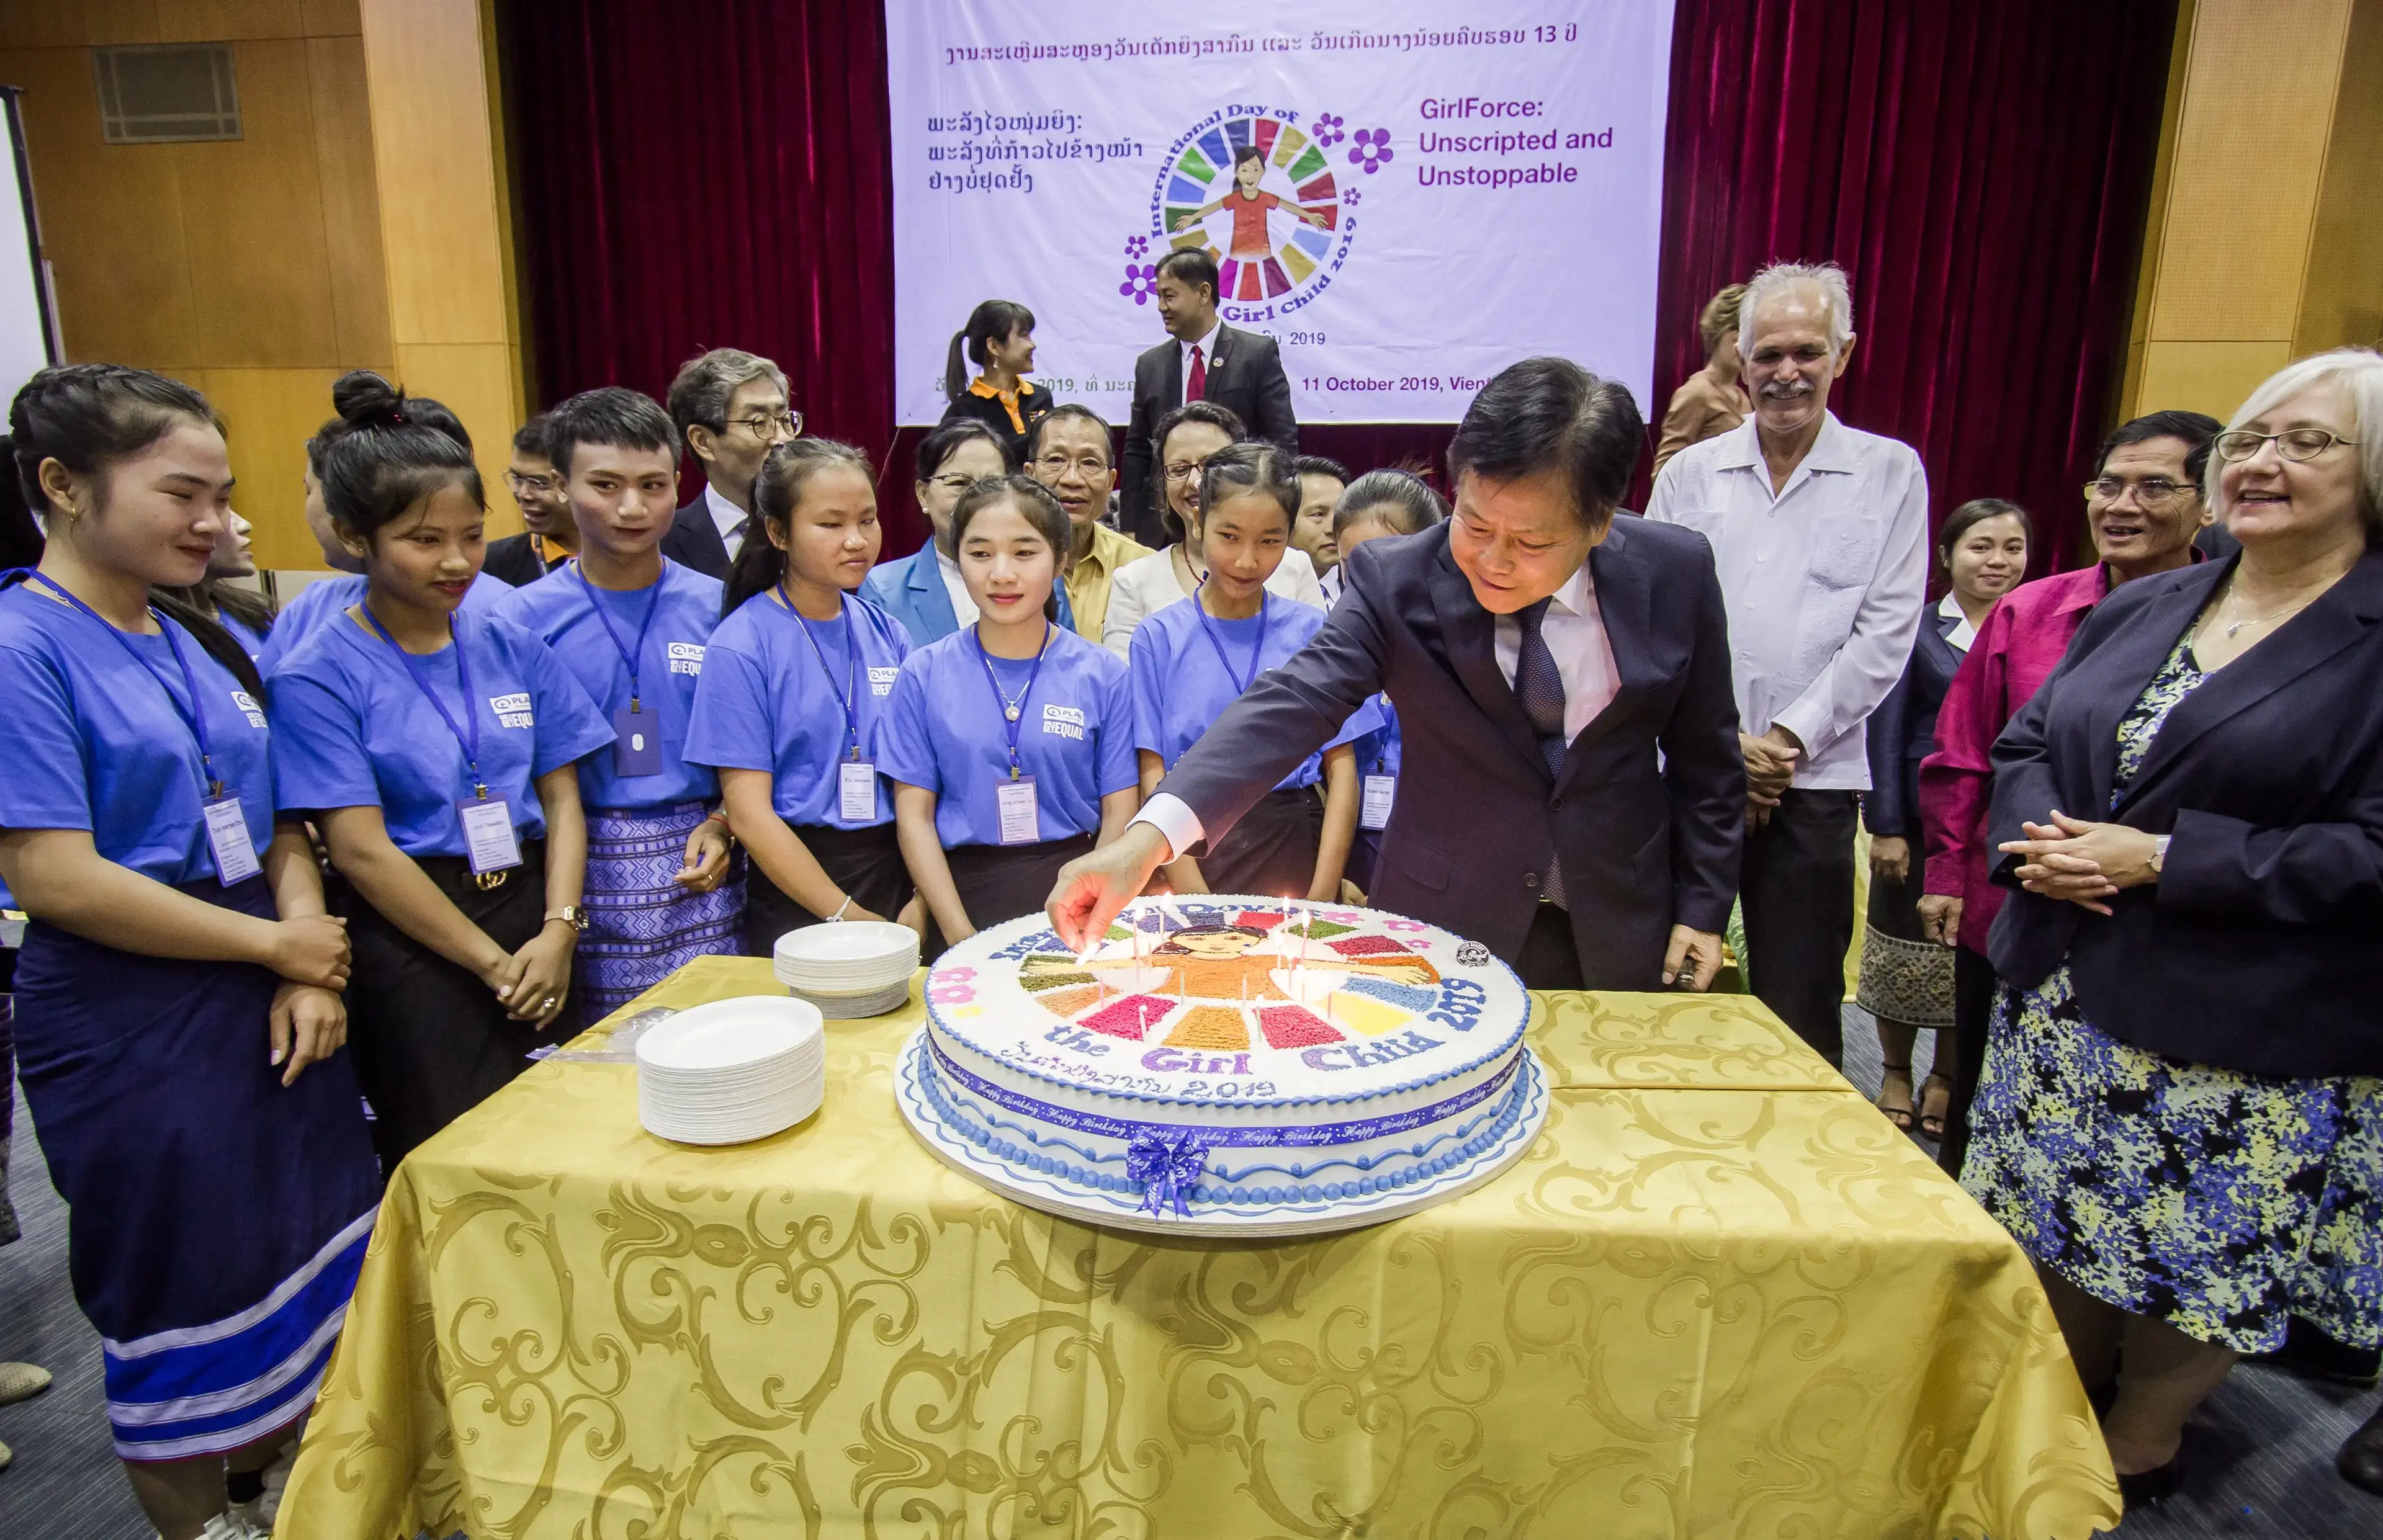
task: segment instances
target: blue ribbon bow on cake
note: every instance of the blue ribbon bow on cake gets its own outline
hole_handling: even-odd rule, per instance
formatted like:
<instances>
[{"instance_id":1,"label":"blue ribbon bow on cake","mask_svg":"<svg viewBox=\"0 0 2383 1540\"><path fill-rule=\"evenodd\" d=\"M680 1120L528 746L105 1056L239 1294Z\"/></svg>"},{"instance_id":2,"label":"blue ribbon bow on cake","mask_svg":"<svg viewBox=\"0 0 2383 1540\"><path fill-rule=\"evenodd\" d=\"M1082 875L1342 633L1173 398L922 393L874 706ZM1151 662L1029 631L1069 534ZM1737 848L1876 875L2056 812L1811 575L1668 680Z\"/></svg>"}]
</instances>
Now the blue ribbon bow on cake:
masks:
<instances>
[{"instance_id":1,"label":"blue ribbon bow on cake","mask_svg":"<svg viewBox=\"0 0 2383 1540\"><path fill-rule=\"evenodd\" d=\"M1179 1215L1189 1217L1188 1198L1203 1174L1207 1149L1195 1133L1186 1132L1172 1140L1148 1129L1135 1135L1127 1147L1128 1177L1141 1186L1143 1207L1154 1215L1163 1215L1170 1201Z\"/></svg>"}]
</instances>

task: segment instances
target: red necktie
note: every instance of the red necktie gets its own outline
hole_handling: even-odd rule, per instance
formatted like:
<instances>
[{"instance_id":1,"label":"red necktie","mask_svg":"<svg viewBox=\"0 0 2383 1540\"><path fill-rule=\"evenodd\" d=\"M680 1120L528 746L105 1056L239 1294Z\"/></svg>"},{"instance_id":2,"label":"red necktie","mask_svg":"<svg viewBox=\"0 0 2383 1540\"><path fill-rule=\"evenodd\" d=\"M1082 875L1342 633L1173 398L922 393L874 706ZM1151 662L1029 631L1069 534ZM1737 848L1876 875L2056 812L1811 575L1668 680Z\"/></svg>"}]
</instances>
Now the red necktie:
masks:
<instances>
[{"instance_id":1,"label":"red necktie","mask_svg":"<svg viewBox=\"0 0 2383 1540\"><path fill-rule=\"evenodd\" d=\"M1195 346L1184 398L1186 403L1204 400L1206 371L1204 352Z\"/></svg>"}]
</instances>

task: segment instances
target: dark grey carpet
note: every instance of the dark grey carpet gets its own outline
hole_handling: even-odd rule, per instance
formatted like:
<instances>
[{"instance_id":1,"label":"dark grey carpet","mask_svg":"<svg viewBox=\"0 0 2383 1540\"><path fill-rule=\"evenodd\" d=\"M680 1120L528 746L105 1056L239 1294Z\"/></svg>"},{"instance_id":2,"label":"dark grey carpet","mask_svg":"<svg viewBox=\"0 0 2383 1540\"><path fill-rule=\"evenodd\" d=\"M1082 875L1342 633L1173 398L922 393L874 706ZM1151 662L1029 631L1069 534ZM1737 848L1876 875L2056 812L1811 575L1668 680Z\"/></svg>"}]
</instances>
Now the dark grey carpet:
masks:
<instances>
[{"instance_id":1,"label":"dark grey carpet","mask_svg":"<svg viewBox=\"0 0 2383 1540\"><path fill-rule=\"evenodd\" d=\"M73 1304L66 1275L65 1210L51 1188L20 1101L10 1188L25 1229L23 1240L0 1250L0 1360L38 1361L56 1374L55 1387L31 1402L0 1410L0 1437L15 1449L15 1464L0 1475L0 1537L47 1540L150 1540L151 1535L112 1458L103 1409L97 1338ZM2124 1540L2198 1540L2210 1536L2256 1536L2263 1540L2349 1540L2383 1534L2383 1501L2342 1483L2331 1469L2335 1448L2377 1405L2377 1393L2314 1386L2271 1370L2244 1365L2212 1399L2187 1434L2194 1470L2184 1494L2123 1525ZM1871 1095L1879 1084L1877 1040L1868 1016L1850 1005L1846 1011L1847 1075ZM1928 1063L1933 1034L1923 1034L1914 1060Z\"/></svg>"}]
</instances>

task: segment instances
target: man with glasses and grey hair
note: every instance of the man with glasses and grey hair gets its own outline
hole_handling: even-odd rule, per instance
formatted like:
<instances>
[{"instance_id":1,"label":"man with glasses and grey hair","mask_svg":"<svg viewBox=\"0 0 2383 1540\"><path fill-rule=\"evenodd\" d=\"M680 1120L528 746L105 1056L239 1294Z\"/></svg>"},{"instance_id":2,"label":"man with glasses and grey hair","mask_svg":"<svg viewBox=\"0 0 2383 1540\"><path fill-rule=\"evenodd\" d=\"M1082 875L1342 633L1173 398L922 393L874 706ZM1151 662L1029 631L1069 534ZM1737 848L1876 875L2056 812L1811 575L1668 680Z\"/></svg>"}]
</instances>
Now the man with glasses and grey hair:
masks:
<instances>
[{"instance_id":1,"label":"man with glasses and grey hair","mask_svg":"<svg viewBox=\"0 0 2383 1540\"><path fill-rule=\"evenodd\" d=\"M1748 795L1741 891L1748 979L1755 993L1832 1064L1842 1062L1843 962L1853 934L1857 806L1870 783L1864 724L1902 674L1920 620L1928 564L1927 484L1919 455L1905 443L1847 427L1826 407L1832 386L1849 363L1856 340L1849 283L1834 264L1780 264L1755 275L1741 300L1737 342L1755 413L1731 432L1679 450L1656 479L1646 517L1698 530L1712 546L1724 598Z\"/></svg>"},{"instance_id":2,"label":"man with glasses and grey hair","mask_svg":"<svg viewBox=\"0 0 2383 1540\"><path fill-rule=\"evenodd\" d=\"M678 511L661 548L662 555L705 574L723 580L748 531L754 479L769 450L801 434L802 413L790 410L786 376L772 361L740 350L718 347L695 357L681 367L669 388L666 405L685 445L701 465L707 482L701 494Z\"/></svg>"}]
</instances>

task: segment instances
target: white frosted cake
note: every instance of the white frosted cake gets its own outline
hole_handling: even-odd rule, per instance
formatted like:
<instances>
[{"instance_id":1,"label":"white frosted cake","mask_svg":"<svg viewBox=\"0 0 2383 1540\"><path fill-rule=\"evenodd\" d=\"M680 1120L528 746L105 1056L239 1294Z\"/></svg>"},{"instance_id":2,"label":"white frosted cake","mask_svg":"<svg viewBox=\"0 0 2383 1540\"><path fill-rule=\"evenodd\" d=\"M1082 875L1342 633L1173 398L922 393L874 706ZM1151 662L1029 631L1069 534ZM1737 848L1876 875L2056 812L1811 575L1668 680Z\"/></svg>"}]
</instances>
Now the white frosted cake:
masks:
<instances>
[{"instance_id":1,"label":"white frosted cake","mask_svg":"<svg viewBox=\"0 0 2383 1540\"><path fill-rule=\"evenodd\" d=\"M896 1091L914 1129L940 1157L1008 1197L1075 1219L1164 1233L1260 1236L1331 1230L1389 1220L1484 1183L1526 1150L1546 1112L1545 1078L1524 1040L1530 1002L1514 973L1485 947L1425 924L1374 911L1253 897L1204 895L1138 902L1087 955L1072 955L1039 915L981 932L945 953L927 979L928 1022L902 1054Z\"/></svg>"}]
</instances>

